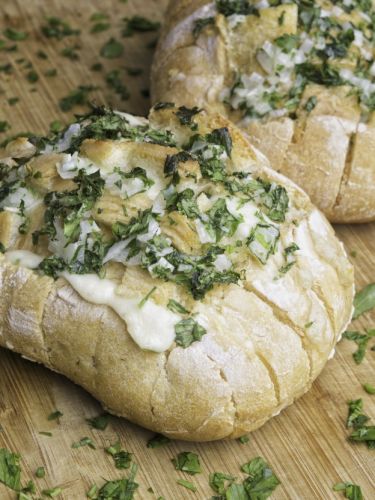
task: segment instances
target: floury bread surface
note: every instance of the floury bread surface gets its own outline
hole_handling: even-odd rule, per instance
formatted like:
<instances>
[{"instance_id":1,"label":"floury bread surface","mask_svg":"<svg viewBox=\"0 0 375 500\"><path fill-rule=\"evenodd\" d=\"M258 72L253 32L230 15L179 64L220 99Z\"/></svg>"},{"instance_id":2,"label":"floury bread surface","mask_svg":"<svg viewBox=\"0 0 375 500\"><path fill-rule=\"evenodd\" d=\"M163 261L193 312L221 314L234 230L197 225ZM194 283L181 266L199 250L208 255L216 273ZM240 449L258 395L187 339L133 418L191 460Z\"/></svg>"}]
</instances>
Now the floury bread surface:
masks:
<instances>
[{"instance_id":1,"label":"floury bread surface","mask_svg":"<svg viewBox=\"0 0 375 500\"><path fill-rule=\"evenodd\" d=\"M208 111L221 113L241 127L252 143L268 157L273 168L290 178L303 188L332 222L367 222L375 219L375 83L373 8L370 2L339 2L320 0L314 2L235 0L219 0L212 2L201 0L173 0L167 10L167 17L154 62L152 76L152 94L154 102L166 100L189 106L205 107Z\"/></svg>"},{"instance_id":2,"label":"floury bread surface","mask_svg":"<svg viewBox=\"0 0 375 500\"><path fill-rule=\"evenodd\" d=\"M0 274L0 344L69 377L96 397L111 412L170 437L191 440L233 439L257 428L309 389L329 358L352 313L353 270L329 223L300 189L268 167L267 160L253 148L236 127L220 117L167 104L156 106L148 120L98 109L51 140L18 138L1 151Z\"/></svg>"}]
</instances>

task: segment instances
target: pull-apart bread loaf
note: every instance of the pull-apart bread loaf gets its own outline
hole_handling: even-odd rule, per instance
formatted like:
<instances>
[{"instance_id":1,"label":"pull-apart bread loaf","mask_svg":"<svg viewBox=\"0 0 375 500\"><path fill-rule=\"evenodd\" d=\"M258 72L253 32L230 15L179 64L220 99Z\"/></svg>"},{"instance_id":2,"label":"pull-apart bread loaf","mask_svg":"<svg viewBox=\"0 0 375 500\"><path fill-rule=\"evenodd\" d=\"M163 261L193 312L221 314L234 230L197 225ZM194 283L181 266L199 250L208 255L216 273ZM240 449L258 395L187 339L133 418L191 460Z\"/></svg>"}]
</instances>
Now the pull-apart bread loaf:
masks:
<instances>
[{"instance_id":1,"label":"pull-apart bread loaf","mask_svg":"<svg viewBox=\"0 0 375 500\"><path fill-rule=\"evenodd\" d=\"M109 411L168 436L190 440L211 440L238 436L255 429L307 391L334 351L336 342L352 315L353 271L344 250L326 219L295 184L270 169L264 157L253 149L238 129L222 118L164 103L155 107L148 120L97 108L51 140L18 138L2 150L0 201L0 287L0 344L69 377L97 397Z\"/></svg>"},{"instance_id":2,"label":"pull-apart bread loaf","mask_svg":"<svg viewBox=\"0 0 375 500\"><path fill-rule=\"evenodd\" d=\"M374 60L375 11L372 0L316 1L284 0L217 0L213 2L202 0L172 0L153 66L153 102L167 99L183 105L204 107L209 111L220 112L241 127L249 136L252 143L269 158L272 167L290 178L303 188L332 222L363 222L375 220L375 68Z\"/></svg>"}]
</instances>

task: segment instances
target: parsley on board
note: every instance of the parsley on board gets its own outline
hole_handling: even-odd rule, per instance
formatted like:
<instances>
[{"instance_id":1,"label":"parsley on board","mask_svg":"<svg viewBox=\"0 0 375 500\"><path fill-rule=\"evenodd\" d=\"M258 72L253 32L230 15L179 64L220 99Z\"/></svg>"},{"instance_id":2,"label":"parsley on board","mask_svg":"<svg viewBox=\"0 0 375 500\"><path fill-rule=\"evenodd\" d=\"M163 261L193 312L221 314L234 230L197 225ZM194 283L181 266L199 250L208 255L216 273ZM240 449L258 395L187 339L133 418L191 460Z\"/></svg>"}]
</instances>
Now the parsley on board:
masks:
<instances>
[{"instance_id":1,"label":"parsley on board","mask_svg":"<svg viewBox=\"0 0 375 500\"><path fill-rule=\"evenodd\" d=\"M111 481L107 481L99 490L94 498L97 500L103 500L107 499L116 500L132 500L135 492L139 485L134 481L136 475L137 469L137 465L133 463L129 477L117 480ZM89 490L92 491L93 487Z\"/></svg>"},{"instance_id":2,"label":"parsley on board","mask_svg":"<svg viewBox=\"0 0 375 500\"><path fill-rule=\"evenodd\" d=\"M177 455L177 457L171 460L174 465L176 470L182 471L187 473L191 475L194 475L201 472L201 468L199 459L198 455L192 452L182 452Z\"/></svg>"},{"instance_id":3,"label":"parsley on board","mask_svg":"<svg viewBox=\"0 0 375 500\"><path fill-rule=\"evenodd\" d=\"M136 15L130 18L123 18L125 25L122 31L122 37L128 37L132 36L135 32L148 32L157 31L160 26L160 22L155 22L138 15Z\"/></svg>"},{"instance_id":4,"label":"parsley on board","mask_svg":"<svg viewBox=\"0 0 375 500\"><path fill-rule=\"evenodd\" d=\"M123 44L114 38L110 38L102 47L100 51L100 55L105 58L112 59L118 58L122 56L124 49Z\"/></svg>"},{"instance_id":5,"label":"parsley on board","mask_svg":"<svg viewBox=\"0 0 375 500\"><path fill-rule=\"evenodd\" d=\"M63 413L61 411L57 410L48 415L47 419L48 421L52 421L58 419L63 416Z\"/></svg>"},{"instance_id":6,"label":"parsley on board","mask_svg":"<svg viewBox=\"0 0 375 500\"><path fill-rule=\"evenodd\" d=\"M110 415L106 413L105 413L95 417L87 419L86 420L92 428L100 430L104 430L108 427Z\"/></svg>"},{"instance_id":7,"label":"parsley on board","mask_svg":"<svg viewBox=\"0 0 375 500\"><path fill-rule=\"evenodd\" d=\"M235 480L236 478L228 474L226 474L218 472L213 472L215 473L210 473L209 478L209 483L211 487L214 491L220 495L225 495L226 491L232 484Z\"/></svg>"},{"instance_id":8,"label":"parsley on board","mask_svg":"<svg viewBox=\"0 0 375 500\"><path fill-rule=\"evenodd\" d=\"M3 448L0 451L0 481L6 486L18 492L21 488L20 479L21 473L21 469L19 464L20 460L20 456L7 450Z\"/></svg>"},{"instance_id":9,"label":"parsley on board","mask_svg":"<svg viewBox=\"0 0 375 500\"><path fill-rule=\"evenodd\" d=\"M375 393L375 386L371 384L367 383L366 382L363 386L364 390L369 394L374 395Z\"/></svg>"},{"instance_id":10,"label":"parsley on board","mask_svg":"<svg viewBox=\"0 0 375 500\"><path fill-rule=\"evenodd\" d=\"M44 36L48 38L55 38L59 40L63 39L65 37L75 35L79 35L81 30L76 29L72 29L69 24L65 21L57 17L47 17L47 24L43 25L41 29Z\"/></svg>"},{"instance_id":11,"label":"parsley on board","mask_svg":"<svg viewBox=\"0 0 375 500\"><path fill-rule=\"evenodd\" d=\"M280 483L279 480L262 457L258 457L240 467L242 471L250 476L244 481L243 485L247 493L250 498L258 496L258 498L268 498Z\"/></svg>"},{"instance_id":12,"label":"parsley on board","mask_svg":"<svg viewBox=\"0 0 375 500\"><path fill-rule=\"evenodd\" d=\"M96 89L95 87L90 85L80 85L78 88L72 91L66 96L59 100L59 107L63 112L67 112L71 110L76 106L82 106L87 104L88 102L89 93Z\"/></svg>"},{"instance_id":13,"label":"parsley on board","mask_svg":"<svg viewBox=\"0 0 375 500\"><path fill-rule=\"evenodd\" d=\"M45 477L45 468L41 466L42 467L38 467L35 472L35 476L40 479Z\"/></svg>"},{"instance_id":14,"label":"parsley on board","mask_svg":"<svg viewBox=\"0 0 375 500\"><path fill-rule=\"evenodd\" d=\"M94 443L91 438L87 437L85 437L76 442L75 441L72 445L72 448L75 449L86 446L90 447L92 449L96 449L96 447Z\"/></svg>"},{"instance_id":15,"label":"parsley on board","mask_svg":"<svg viewBox=\"0 0 375 500\"><path fill-rule=\"evenodd\" d=\"M361 333L357 331L347 331L343 334L343 338L353 341L357 344L358 348L353 354L353 358L356 364L361 364L366 354L367 347L370 340L375 337L375 329L371 329L366 331L366 333Z\"/></svg>"},{"instance_id":16,"label":"parsley on board","mask_svg":"<svg viewBox=\"0 0 375 500\"><path fill-rule=\"evenodd\" d=\"M368 285L360 291L356 293L354 300L354 305L355 311L354 309L353 319L356 319L363 314L369 311L375 307L375 283Z\"/></svg>"},{"instance_id":17,"label":"parsley on board","mask_svg":"<svg viewBox=\"0 0 375 500\"><path fill-rule=\"evenodd\" d=\"M342 491L347 499L352 500L364 500L360 486L352 484L353 483L338 483L333 486L333 490L337 492L338 492Z\"/></svg>"},{"instance_id":18,"label":"parsley on board","mask_svg":"<svg viewBox=\"0 0 375 500\"><path fill-rule=\"evenodd\" d=\"M12 28L8 28L3 31L5 37L13 41L22 41L28 38L28 34L27 33L22 31L18 31Z\"/></svg>"},{"instance_id":19,"label":"parsley on board","mask_svg":"<svg viewBox=\"0 0 375 500\"><path fill-rule=\"evenodd\" d=\"M348 415L346 423L346 428L352 428L357 429L364 425L369 419L369 417L362 413L363 407L363 402L362 398L357 400L352 400L348 402Z\"/></svg>"},{"instance_id":20,"label":"parsley on board","mask_svg":"<svg viewBox=\"0 0 375 500\"><path fill-rule=\"evenodd\" d=\"M121 100L129 100L130 96L129 90L123 82L123 78L119 69L114 69L105 75L105 80L109 87L113 89L118 96L119 96Z\"/></svg>"},{"instance_id":21,"label":"parsley on board","mask_svg":"<svg viewBox=\"0 0 375 500\"><path fill-rule=\"evenodd\" d=\"M113 457L115 464L116 469L127 469L130 467L132 460L132 453L130 453L121 449L121 445L119 441L115 443L110 445L110 446L104 450Z\"/></svg>"},{"instance_id":22,"label":"parsley on board","mask_svg":"<svg viewBox=\"0 0 375 500\"><path fill-rule=\"evenodd\" d=\"M192 483L189 481L183 479L179 479L178 481L177 479L177 484L178 484L182 486L191 491L195 492L197 491L197 487Z\"/></svg>"},{"instance_id":23,"label":"parsley on board","mask_svg":"<svg viewBox=\"0 0 375 500\"><path fill-rule=\"evenodd\" d=\"M61 494L62 492L62 488L58 487L53 487L55 488L46 489L42 491L42 494L50 498L55 498Z\"/></svg>"},{"instance_id":24,"label":"parsley on board","mask_svg":"<svg viewBox=\"0 0 375 500\"><path fill-rule=\"evenodd\" d=\"M6 121L0 121L0 133L3 133L7 131L11 128L10 124Z\"/></svg>"},{"instance_id":25,"label":"parsley on board","mask_svg":"<svg viewBox=\"0 0 375 500\"><path fill-rule=\"evenodd\" d=\"M90 33L99 33L108 30L111 26L109 22L96 22L95 25L94 23L90 29Z\"/></svg>"}]
</instances>

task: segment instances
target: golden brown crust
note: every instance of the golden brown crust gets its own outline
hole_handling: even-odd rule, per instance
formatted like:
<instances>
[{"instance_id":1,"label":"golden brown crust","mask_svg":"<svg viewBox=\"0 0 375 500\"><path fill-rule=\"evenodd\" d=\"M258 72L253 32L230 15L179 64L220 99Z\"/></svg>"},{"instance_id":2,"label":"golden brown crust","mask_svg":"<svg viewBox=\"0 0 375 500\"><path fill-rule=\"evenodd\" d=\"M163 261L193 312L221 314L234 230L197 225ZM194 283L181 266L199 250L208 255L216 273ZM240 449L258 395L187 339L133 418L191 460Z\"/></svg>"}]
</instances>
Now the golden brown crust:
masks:
<instances>
[{"instance_id":1,"label":"golden brown crust","mask_svg":"<svg viewBox=\"0 0 375 500\"><path fill-rule=\"evenodd\" d=\"M299 224L287 222L282 232L282 245L295 241L301 249L295 265L283 279L274 280L274 271L244 260L245 279L242 286L221 284L208 293L203 301L195 301L174 284L155 280L145 271L136 267L113 266L106 274L122 286L124 295L135 290L143 296L156 283L158 288L154 299L164 304L172 297L185 302L191 311L204 315L208 334L185 350L175 345L163 353L144 351L132 339L123 320L110 307L91 304L80 297L62 277L55 281L34 271L8 263L0 254L0 344L67 376L93 394L109 411L146 427L174 438L205 441L229 437L235 438L255 429L307 391L324 366L341 333L351 317L353 292L353 270L331 227L302 191L289 181L271 170L238 130L221 117L209 117L203 112L196 119L203 133L221 126L228 126L233 140L233 162L237 167L286 186L291 202L291 208ZM109 155L116 151L118 158L129 148L136 152L136 164L143 157L151 169L161 169L170 148L148 144L90 140L83 144L81 151L105 168ZM172 109L152 113L150 120L156 126L170 128L178 134L185 134ZM189 238L178 231L174 234L184 245ZM153 148L158 153L154 159L150 153ZM50 159L46 154L45 163L49 165ZM4 234L0 226L0 241ZM15 247L24 248L20 242Z\"/></svg>"},{"instance_id":2,"label":"golden brown crust","mask_svg":"<svg viewBox=\"0 0 375 500\"><path fill-rule=\"evenodd\" d=\"M244 123L238 111L232 111L222 103L221 93L233 80L233 75L241 68L252 68L258 71L259 66L255 58L257 49L267 40L288 33L296 33L298 8L294 3L260 11L259 17L249 16L234 30L228 29L228 23L222 15L216 15L215 27L208 27L197 37L193 36L194 21L198 18L203 18L215 15L213 2L194 0L190 2L179 1L171 3L154 61L152 72L152 102L173 101L180 105L205 107L208 111L221 113L242 127L254 145L268 157L273 168L290 178L303 188L315 203L333 223L353 223L368 222L375 219L375 158L373 151L375 142L374 117L365 125L360 123L360 111L357 99L346 86L327 88L313 84L306 87L296 119L282 118ZM304 105L311 95L318 96L318 104L309 115L304 110ZM285 12L283 25L279 24L280 12Z\"/></svg>"}]
</instances>

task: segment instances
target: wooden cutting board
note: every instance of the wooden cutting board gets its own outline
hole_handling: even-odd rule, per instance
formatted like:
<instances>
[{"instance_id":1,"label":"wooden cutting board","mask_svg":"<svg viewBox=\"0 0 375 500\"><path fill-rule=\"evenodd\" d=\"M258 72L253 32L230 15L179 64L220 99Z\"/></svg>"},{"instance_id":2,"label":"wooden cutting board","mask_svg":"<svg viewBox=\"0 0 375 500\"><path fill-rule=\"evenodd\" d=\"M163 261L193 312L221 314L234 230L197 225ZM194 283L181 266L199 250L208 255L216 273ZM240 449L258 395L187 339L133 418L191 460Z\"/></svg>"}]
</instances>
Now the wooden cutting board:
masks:
<instances>
[{"instance_id":1,"label":"wooden cutting board","mask_svg":"<svg viewBox=\"0 0 375 500\"><path fill-rule=\"evenodd\" d=\"M169 446L154 450L145 447L151 433L120 419L113 418L109 427L103 432L90 429L84 419L100 413L100 405L85 392L62 377L4 350L0 350L0 448L4 447L22 455L23 484L34 476L36 468L43 465L47 471L45 479L35 481L40 489L62 486L63 492L60 497L67 500L84 499L92 483L103 484L103 478L114 479L122 476L103 449L119 437L125 449L134 453L134 460L139 466L137 481L140 485L136 498L150 500L163 496L167 500L196 498L205 500L213 494L208 484L208 473L221 470L241 478L240 465L259 455L263 456L276 472L282 484L273 495L273 499L318 500L342 498L342 494L332 492L332 485L340 481L348 481L361 485L366 500L375 499L375 451L348 442L345 426L348 399L363 397L366 413L375 418L375 396L367 395L360 385L366 382L375 383L375 351L369 351L363 364L356 366L351 355L354 349L353 342L342 341L335 355L309 393L262 428L252 434L247 444L226 441L208 444L173 442ZM61 112L57 101L82 84L99 87L90 96L99 103L108 103L122 110L145 114L149 104L146 95L155 32L136 34L130 38L120 38L121 17L137 14L161 21L166 0L66 0L2 0L0 6L0 28L10 27L28 32L27 40L17 42L18 51L0 51L0 66L11 63L11 74L0 73L0 121L7 120L12 126L10 134L27 131L46 132L53 120L68 121L73 115ZM350 252L356 251L354 261L358 288L375 280L375 223L370 225L338 227L337 232ZM204 472L192 479L199 490L194 494L175 483L184 476L173 469L171 460L179 451L198 452ZM41 36L41 28L47 16L58 16L81 30L81 37L69 36L60 41ZM115 68L131 92L129 100L123 101L106 85L105 74ZM111 36L120 39L124 46L124 56L112 60L98 57L100 49ZM104 12L110 15L111 29L90 35L90 16L96 12ZM86 447L72 450L72 443L87 435L98 445L96 451ZM78 61L60 56L62 50L79 44ZM366 316L354 326L360 328L375 326L374 313ZM57 408L65 414L59 422L47 422L47 416ZM0 500L14 499L16 495L0 484ZM25 76L31 71L30 62L40 78L32 84ZM127 76L128 67L144 69L140 76ZM102 72L92 72L89 67L98 62L103 64ZM57 68L57 77L47 77L44 73L53 68ZM18 96L19 101L11 106L7 100ZM49 59L36 55L42 49ZM52 432L52 437L41 435L40 431ZM80 112L85 108L75 107L74 112ZM155 493L147 491L150 486Z\"/></svg>"}]
</instances>

